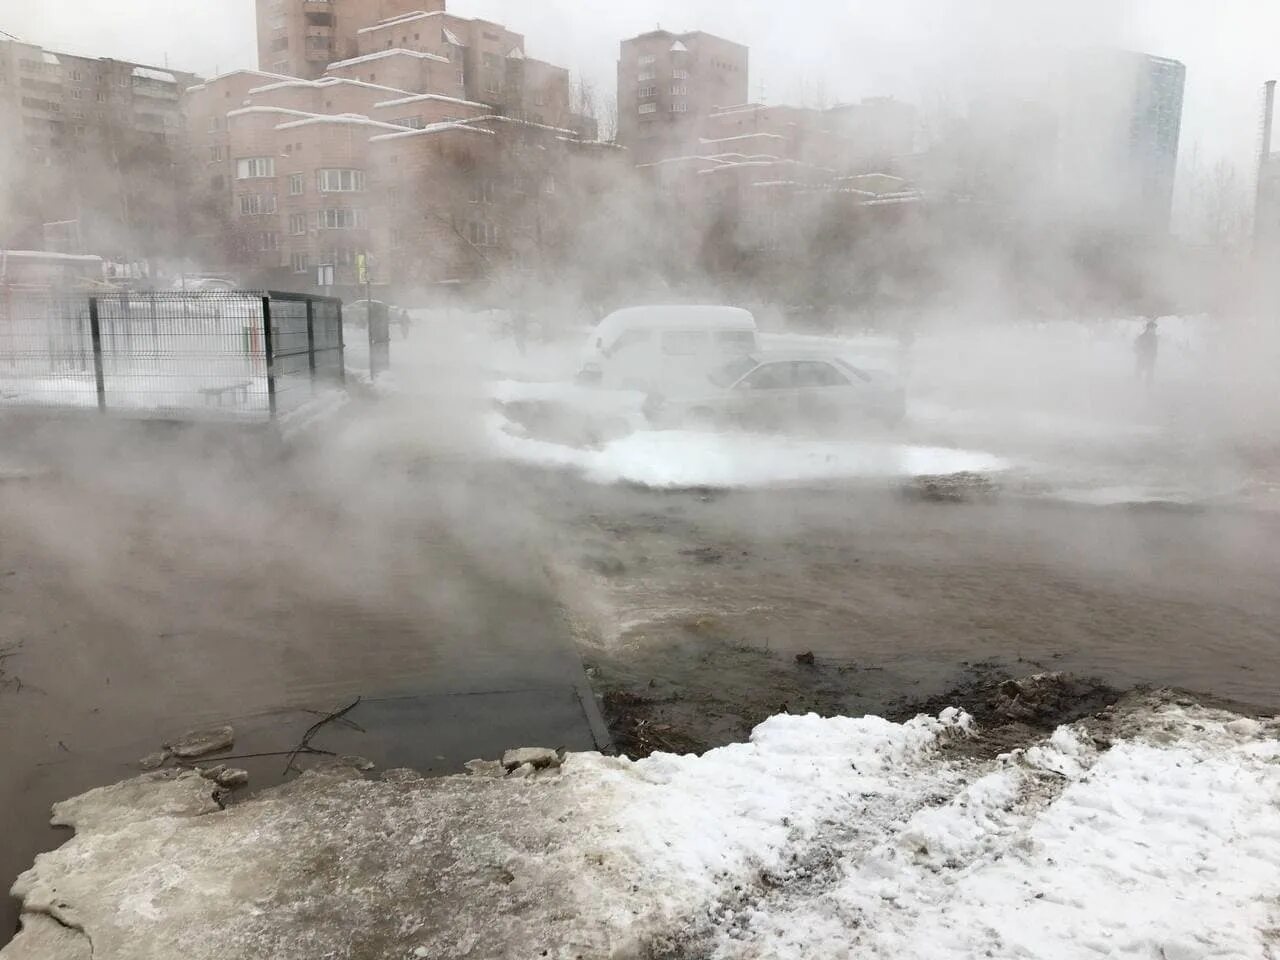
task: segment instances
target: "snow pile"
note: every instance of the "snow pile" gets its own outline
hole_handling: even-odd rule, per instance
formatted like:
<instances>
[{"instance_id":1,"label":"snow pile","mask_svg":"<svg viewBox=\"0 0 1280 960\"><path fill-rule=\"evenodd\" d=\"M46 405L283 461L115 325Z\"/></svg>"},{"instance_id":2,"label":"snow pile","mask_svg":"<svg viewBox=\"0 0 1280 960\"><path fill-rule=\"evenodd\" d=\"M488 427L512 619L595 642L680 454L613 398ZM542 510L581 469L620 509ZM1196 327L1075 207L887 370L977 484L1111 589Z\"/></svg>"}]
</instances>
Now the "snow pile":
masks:
<instances>
[{"instance_id":1,"label":"snow pile","mask_svg":"<svg viewBox=\"0 0 1280 960\"><path fill-rule=\"evenodd\" d=\"M870 440L831 440L733 432L638 430L592 450L520 436L521 431L499 413L488 420L489 445L501 456L537 465L576 468L596 483L624 482L659 488L715 487L729 488L848 479L884 479L952 474L964 472L985 473L1006 470L1011 464L993 455L977 451Z\"/></svg>"},{"instance_id":2,"label":"snow pile","mask_svg":"<svg viewBox=\"0 0 1280 960\"><path fill-rule=\"evenodd\" d=\"M645 956L742 958L1197 957L1273 957L1280 920L1280 747L1277 727L1190 705L1137 700L1106 719L1066 727L1023 751L988 760L950 758L947 741L982 734L957 710L899 725L874 718L773 717L755 730L750 741L695 756L658 755L636 762L591 754L569 755L561 769L518 780L475 776L426 781L402 775L375 782L317 773L221 812L206 812L193 774L165 782L153 776L88 794L56 811L80 830L62 849L40 857L14 888L26 901L28 927L3 957L68 956L67 929L82 931L96 957L562 957Z\"/></svg>"}]
</instances>

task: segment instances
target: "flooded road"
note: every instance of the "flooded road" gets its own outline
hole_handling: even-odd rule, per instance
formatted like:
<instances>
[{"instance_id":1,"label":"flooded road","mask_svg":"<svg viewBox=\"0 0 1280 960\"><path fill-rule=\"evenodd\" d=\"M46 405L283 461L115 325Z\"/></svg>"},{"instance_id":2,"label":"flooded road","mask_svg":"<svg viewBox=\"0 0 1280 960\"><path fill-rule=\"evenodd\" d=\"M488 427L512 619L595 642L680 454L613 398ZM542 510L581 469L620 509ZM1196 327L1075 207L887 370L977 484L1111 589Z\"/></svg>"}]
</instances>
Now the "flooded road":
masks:
<instances>
[{"instance_id":1,"label":"flooded road","mask_svg":"<svg viewBox=\"0 0 1280 960\"><path fill-rule=\"evenodd\" d=\"M521 507L510 502L502 464L474 471L455 466L416 476L405 462L323 467L303 449L285 453L260 437L63 429L56 443L30 445L41 471L0 482L0 784L0 882L6 887L37 853L64 838L45 826L52 802L138 772L133 762L193 726L233 720L241 731L235 752L288 749L316 716L361 697L417 697L388 722L394 743L365 748L448 771L525 736L583 750L595 745L585 723L570 724L585 677L532 541L521 536ZM5 898L0 924L11 930L14 904ZM493 695L456 703L458 694Z\"/></svg>"},{"instance_id":2,"label":"flooded road","mask_svg":"<svg viewBox=\"0 0 1280 960\"><path fill-rule=\"evenodd\" d=\"M845 488L665 493L584 488L575 490L571 510L585 547L565 579L587 582L571 593L593 599L576 609L600 684L653 702L653 714L688 732L699 746L743 738L753 724L783 706L792 711L879 713L939 694L983 661L1016 673L1059 670L1097 677L1118 688L1147 684L1179 687L1280 710L1274 679L1280 675L1280 517L1269 513L1145 506L1104 507L982 497L970 502L936 502L911 493ZM812 652L815 665L797 664L795 656Z\"/></svg>"}]
</instances>

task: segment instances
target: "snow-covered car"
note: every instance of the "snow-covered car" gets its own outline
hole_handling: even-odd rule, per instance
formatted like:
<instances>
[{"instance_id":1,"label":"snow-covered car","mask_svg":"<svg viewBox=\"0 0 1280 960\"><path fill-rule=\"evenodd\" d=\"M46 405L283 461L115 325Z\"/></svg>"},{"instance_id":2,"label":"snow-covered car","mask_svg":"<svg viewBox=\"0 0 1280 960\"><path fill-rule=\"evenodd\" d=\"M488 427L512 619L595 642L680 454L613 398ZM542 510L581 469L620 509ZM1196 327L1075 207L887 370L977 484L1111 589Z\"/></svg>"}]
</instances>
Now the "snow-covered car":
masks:
<instances>
[{"instance_id":1,"label":"snow-covered car","mask_svg":"<svg viewBox=\"0 0 1280 960\"><path fill-rule=\"evenodd\" d=\"M756 321L750 312L740 308L718 305L677 304L629 307L614 312L602 319L588 339L583 365L577 380L612 388L643 390L687 389L705 380L706 375L730 360L758 349Z\"/></svg>"},{"instance_id":2,"label":"snow-covered car","mask_svg":"<svg viewBox=\"0 0 1280 960\"><path fill-rule=\"evenodd\" d=\"M905 393L898 381L887 373L863 369L837 357L819 353L750 354L726 364L708 377L704 388L679 396L648 395L642 411L651 424L660 427L699 426L735 426L750 429L777 430L796 427L811 429L872 420L892 425L901 421L905 414Z\"/></svg>"}]
</instances>

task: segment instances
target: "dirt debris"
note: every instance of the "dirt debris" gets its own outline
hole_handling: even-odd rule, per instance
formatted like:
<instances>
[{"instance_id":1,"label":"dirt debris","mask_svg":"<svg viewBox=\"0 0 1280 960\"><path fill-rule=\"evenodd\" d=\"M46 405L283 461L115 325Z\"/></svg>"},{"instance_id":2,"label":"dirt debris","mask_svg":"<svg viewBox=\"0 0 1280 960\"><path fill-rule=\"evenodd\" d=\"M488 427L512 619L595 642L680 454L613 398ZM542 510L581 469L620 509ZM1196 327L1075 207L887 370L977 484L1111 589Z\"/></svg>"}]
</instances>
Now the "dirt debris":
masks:
<instances>
[{"instance_id":1,"label":"dirt debris","mask_svg":"<svg viewBox=\"0 0 1280 960\"><path fill-rule=\"evenodd\" d=\"M183 759L195 758L230 748L234 743L234 731L231 725L220 726L188 732L182 736L164 744L165 749L175 757Z\"/></svg>"},{"instance_id":2,"label":"dirt debris","mask_svg":"<svg viewBox=\"0 0 1280 960\"><path fill-rule=\"evenodd\" d=\"M989 757L1018 747L1063 725L1095 715L1118 702L1125 693L1097 678L1081 677L1059 671L1045 672L1016 677L996 664L985 662L969 666L969 676L944 693L921 700L903 702L890 711L888 718L899 722L922 713L934 715L949 707L959 707L973 716L977 726L977 737L949 742L945 749L966 756Z\"/></svg>"}]
</instances>

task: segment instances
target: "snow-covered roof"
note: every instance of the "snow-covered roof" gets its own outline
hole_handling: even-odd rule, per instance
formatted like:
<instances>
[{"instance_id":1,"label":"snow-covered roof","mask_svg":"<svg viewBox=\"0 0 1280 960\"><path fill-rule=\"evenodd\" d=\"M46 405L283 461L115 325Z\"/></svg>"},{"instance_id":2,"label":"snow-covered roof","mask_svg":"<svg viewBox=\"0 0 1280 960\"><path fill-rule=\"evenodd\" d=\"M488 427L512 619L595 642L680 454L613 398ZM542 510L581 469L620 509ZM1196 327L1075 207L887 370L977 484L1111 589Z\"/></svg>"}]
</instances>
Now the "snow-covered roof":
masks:
<instances>
[{"instance_id":1,"label":"snow-covered roof","mask_svg":"<svg viewBox=\"0 0 1280 960\"><path fill-rule=\"evenodd\" d=\"M488 109L490 105L478 102L455 98L437 94L413 94L400 98L379 102L374 105L380 108L399 106L426 101L435 101Z\"/></svg>"},{"instance_id":2,"label":"snow-covered roof","mask_svg":"<svg viewBox=\"0 0 1280 960\"><path fill-rule=\"evenodd\" d=\"M389 28L431 17L446 15L446 11L418 11L379 22L371 26L359 29L357 32L361 34L374 32L382 29Z\"/></svg>"},{"instance_id":3,"label":"snow-covered roof","mask_svg":"<svg viewBox=\"0 0 1280 960\"><path fill-rule=\"evenodd\" d=\"M468 46L463 41L446 26L442 27L442 38L445 42L456 46L463 47Z\"/></svg>"},{"instance_id":4,"label":"snow-covered roof","mask_svg":"<svg viewBox=\"0 0 1280 960\"><path fill-rule=\"evenodd\" d=\"M341 61L330 63L327 69L342 68L395 56L407 56L424 60L430 60L447 63L448 59L439 55L400 48L393 48Z\"/></svg>"},{"instance_id":5,"label":"snow-covered roof","mask_svg":"<svg viewBox=\"0 0 1280 960\"><path fill-rule=\"evenodd\" d=\"M376 135L370 138L370 143L387 141L436 133L448 130L462 131L493 136L494 132L490 130L453 121L448 121L429 125L420 129L399 129L394 133Z\"/></svg>"},{"instance_id":6,"label":"snow-covered roof","mask_svg":"<svg viewBox=\"0 0 1280 960\"><path fill-rule=\"evenodd\" d=\"M46 51L42 53L42 62L49 65L60 65L60 60L55 54Z\"/></svg>"},{"instance_id":7,"label":"snow-covered roof","mask_svg":"<svg viewBox=\"0 0 1280 960\"><path fill-rule=\"evenodd\" d=\"M228 111L226 115L229 118L254 114L270 114L292 116L302 118L311 118L319 115L311 112L276 106L260 105L243 107Z\"/></svg>"},{"instance_id":8,"label":"snow-covered roof","mask_svg":"<svg viewBox=\"0 0 1280 960\"><path fill-rule=\"evenodd\" d=\"M363 88L408 95L410 91L351 78L333 77L322 77L315 80L308 80L295 78L281 82L266 85L250 89L249 94L263 93L285 88L294 87L321 89L339 85L351 85Z\"/></svg>"},{"instance_id":9,"label":"snow-covered roof","mask_svg":"<svg viewBox=\"0 0 1280 960\"><path fill-rule=\"evenodd\" d=\"M598 338L606 346L625 331L634 329L655 330L679 328L756 331L756 322L750 311L740 308L718 305L676 305L635 306L617 310L603 318L592 333L592 338Z\"/></svg>"},{"instance_id":10,"label":"snow-covered roof","mask_svg":"<svg viewBox=\"0 0 1280 960\"><path fill-rule=\"evenodd\" d=\"M0 249L0 258L50 260L78 262L102 262L102 257L91 255L78 255L47 251L21 250L6 250Z\"/></svg>"},{"instance_id":11,"label":"snow-covered roof","mask_svg":"<svg viewBox=\"0 0 1280 960\"><path fill-rule=\"evenodd\" d=\"M743 134L730 137L709 139L701 137L700 142L706 144L727 143L736 141L760 138L770 138L778 140L784 140L788 138L778 134L762 132L757 133Z\"/></svg>"},{"instance_id":12,"label":"snow-covered roof","mask_svg":"<svg viewBox=\"0 0 1280 960\"><path fill-rule=\"evenodd\" d=\"M370 126L399 132L408 129L403 126L382 121L376 121L362 115L350 114L339 115L307 115L302 119L281 124L276 127L277 130L295 129L306 126L322 124Z\"/></svg>"},{"instance_id":13,"label":"snow-covered roof","mask_svg":"<svg viewBox=\"0 0 1280 960\"><path fill-rule=\"evenodd\" d=\"M172 73L142 66L135 66L132 71L132 76L137 78L176 84L176 78Z\"/></svg>"},{"instance_id":14,"label":"snow-covered roof","mask_svg":"<svg viewBox=\"0 0 1280 960\"><path fill-rule=\"evenodd\" d=\"M524 52L518 47L513 47L506 55L507 59L516 60L524 60L525 58Z\"/></svg>"},{"instance_id":15,"label":"snow-covered roof","mask_svg":"<svg viewBox=\"0 0 1280 960\"><path fill-rule=\"evenodd\" d=\"M768 105L761 103L745 103L747 104L734 105L723 107L708 114L709 117L715 117L769 109Z\"/></svg>"},{"instance_id":16,"label":"snow-covered roof","mask_svg":"<svg viewBox=\"0 0 1280 960\"><path fill-rule=\"evenodd\" d=\"M687 46L681 41L677 40L670 49L670 52L688 52Z\"/></svg>"},{"instance_id":17,"label":"snow-covered roof","mask_svg":"<svg viewBox=\"0 0 1280 960\"><path fill-rule=\"evenodd\" d=\"M566 128L562 128L508 116L493 114L465 119L459 122L470 124L486 122L493 122L513 124L547 130L555 133L574 135L576 131Z\"/></svg>"},{"instance_id":18,"label":"snow-covered roof","mask_svg":"<svg viewBox=\"0 0 1280 960\"><path fill-rule=\"evenodd\" d=\"M275 81L286 81L298 79L284 75L249 69L237 69L211 78L202 83L187 87L187 92L200 91L212 84L231 77L244 74L266 78Z\"/></svg>"}]
</instances>

